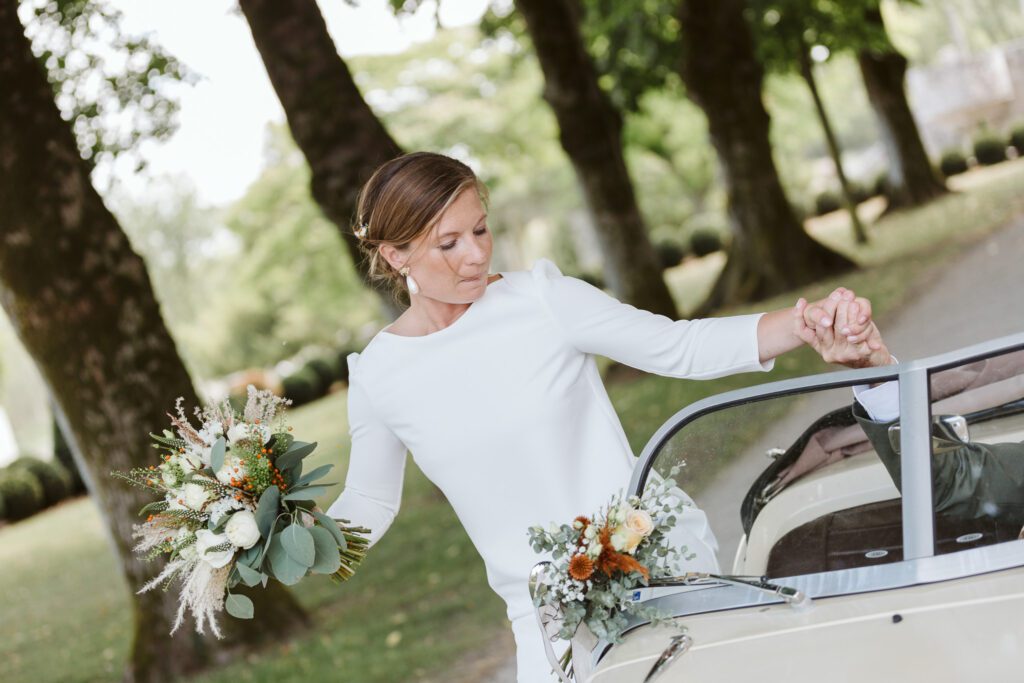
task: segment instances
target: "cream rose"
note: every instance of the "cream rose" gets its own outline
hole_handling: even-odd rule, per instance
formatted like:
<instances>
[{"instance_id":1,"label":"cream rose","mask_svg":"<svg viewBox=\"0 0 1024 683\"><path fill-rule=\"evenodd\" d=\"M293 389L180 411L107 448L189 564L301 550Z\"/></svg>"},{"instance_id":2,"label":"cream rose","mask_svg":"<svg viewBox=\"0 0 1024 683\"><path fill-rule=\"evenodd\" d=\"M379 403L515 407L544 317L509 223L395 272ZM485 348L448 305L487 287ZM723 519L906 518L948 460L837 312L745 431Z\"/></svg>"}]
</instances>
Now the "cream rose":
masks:
<instances>
[{"instance_id":1,"label":"cream rose","mask_svg":"<svg viewBox=\"0 0 1024 683\"><path fill-rule=\"evenodd\" d=\"M209 549L229 542L228 537L224 534L216 534L207 529L203 529L196 532L197 539L195 546L199 558L214 568L219 568L223 567L231 561L234 555L234 549L222 550L211 552L205 552Z\"/></svg>"},{"instance_id":2,"label":"cream rose","mask_svg":"<svg viewBox=\"0 0 1024 683\"><path fill-rule=\"evenodd\" d=\"M190 483L184 486L181 490L181 496L184 506L192 510L199 511L209 498L209 491L204 487L198 484Z\"/></svg>"},{"instance_id":3,"label":"cream rose","mask_svg":"<svg viewBox=\"0 0 1024 683\"><path fill-rule=\"evenodd\" d=\"M232 515L225 526L224 532L228 539L233 545L245 549L250 548L262 538L253 513L247 510L243 510Z\"/></svg>"},{"instance_id":4,"label":"cream rose","mask_svg":"<svg viewBox=\"0 0 1024 683\"><path fill-rule=\"evenodd\" d=\"M648 513L643 510L631 509L623 514L624 521L614 532L611 540L614 548L619 551L632 554L640 542L652 532L654 528L653 521Z\"/></svg>"},{"instance_id":5,"label":"cream rose","mask_svg":"<svg viewBox=\"0 0 1024 683\"><path fill-rule=\"evenodd\" d=\"M642 537L646 537L650 535L654 528L654 523L649 513L644 510L633 509L626 515L625 526L628 530L641 535Z\"/></svg>"}]
</instances>

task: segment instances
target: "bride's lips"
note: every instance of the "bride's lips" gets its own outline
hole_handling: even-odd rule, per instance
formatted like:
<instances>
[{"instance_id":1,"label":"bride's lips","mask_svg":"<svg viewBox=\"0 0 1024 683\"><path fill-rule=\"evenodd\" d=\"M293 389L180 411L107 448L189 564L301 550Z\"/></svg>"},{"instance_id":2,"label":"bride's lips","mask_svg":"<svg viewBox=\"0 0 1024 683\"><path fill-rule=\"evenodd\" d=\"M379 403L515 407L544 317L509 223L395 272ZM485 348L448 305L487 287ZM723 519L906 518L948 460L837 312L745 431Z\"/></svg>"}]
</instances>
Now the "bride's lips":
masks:
<instances>
[{"instance_id":1,"label":"bride's lips","mask_svg":"<svg viewBox=\"0 0 1024 683\"><path fill-rule=\"evenodd\" d=\"M482 274L469 278L465 278L461 281L466 282L474 282L482 279L485 276Z\"/></svg>"}]
</instances>

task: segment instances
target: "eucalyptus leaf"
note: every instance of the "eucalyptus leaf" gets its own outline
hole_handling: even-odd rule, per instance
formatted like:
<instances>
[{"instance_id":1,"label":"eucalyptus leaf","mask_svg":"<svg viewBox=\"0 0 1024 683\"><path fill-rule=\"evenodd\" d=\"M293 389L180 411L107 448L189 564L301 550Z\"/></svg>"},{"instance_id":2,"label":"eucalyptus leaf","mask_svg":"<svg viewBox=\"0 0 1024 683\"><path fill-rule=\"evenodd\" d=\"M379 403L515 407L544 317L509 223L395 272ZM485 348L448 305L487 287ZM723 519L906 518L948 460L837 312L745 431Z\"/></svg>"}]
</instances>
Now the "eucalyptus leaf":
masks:
<instances>
[{"instance_id":1,"label":"eucalyptus leaf","mask_svg":"<svg viewBox=\"0 0 1024 683\"><path fill-rule=\"evenodd\" d=\"M275 459L274 464L280 470L288 469L299 462L305 457L312 453L317 446L316 442L309 443L296 440L286 452Z\"/></svg>"},{"instance_id":2,"label":"eucalyptus leaf","mask_svg":"<svg viewBox=\"0 0 1024 683\"><path fill-rule=\"evenodd\" d=\"M283 548L291 559L300 564L305 568L311 567L315 560L315 547L313 537L309 531L299 523L293 523L287 527L279 534Z\"/></svg>"},{"instance_id":3,"label":"eucalyptus leaf","mask_svg":"<svg viewBox=\"0 0 1024 683\"><path fill-rule=\"evenodd\" d=\"M335 466L332 464L327 464L319 467L304 475L294 485L299 486L311 483L331 470Z\"/></svg>"},{"instance_id":4,"label":"eucalyptus leaf","mask_svg":"<svg viewBox=\"0 0 1024 683\"><path fill-rule=\"evenodd\" d=\"M270 486L264 491L259 500L255 516L257 525L262 536L267 538L270 533L271 529L279 511L280 495L280 490L275 486Z\"/></svg>"},{"instance_id":5,"label":"eucalyptus leaf","mask_svg":"<svg viewBox=\"0 0 1024 683\"><path fill-rule=\"evenodd\" d=\"M261 561L263 556L264 548L262 544L256 544L240 553L237 559L237 563L246 565L249 569L259 570Z\"/></svg>"},{"instance_id":6,"label":"eucalyptus leaf","mask_svg":"<svg viewBox=\"0 0 1024 683\"><path fill-rule=\"evenodd\" d=\"M225 440L223 436L216 440L211 450L211 468L215 473L220 471L223 466L225 454Z\"/></svg>"},{"instance_id":7,"label":"eucalyptus leaf","mask_svg":"<svg viewBox=\"0 0 1024 683\"><path fill-rule=\"evenodd\" d=\"M254 609L251 599L244 595L236 594L229 594L225 602L225 607L228 613L232 616L241 619L253 619Z\"/></svg>"},{"instance_id":8,"label":"eucalyptus leaf","mask_svg":"<svg viewBox=\"0 0 1024 683\"><path fill-rule=\"evenodd\" d=\"M338 570L341 564L339 547L332 534L322 527L317 526L309 529L315 545L316 557L311 569L314 573L327 574L332 574Z\"/></svg>"},{"instance_id":9,"label":"eucalyptus leaf","mask_svg":"<svg viewBox=\"0 0 1024 683\"><path fill-rule=\"evenodd\" d=\"M322 512L314 510L313 514L323 528L327 530L333 536L341 550L347 550L347 542L337 522Z\"/></svg>"},{"instance_id":10,"label":"eucalyptus leaf","mask_svg":"<svg viewBox=\"0 0 1024 683\"><path fill-rule=\"evenodd\" d=\"M307 486L299 490L291 491L284 496L282 500L312 500L317 496L324 494L330 489L326 486Z\"/></svg>"},{"instance_id":11,"label":"eucalyptus leaf","mask_svg":"<svg viewBox=\"0 0 1024 683\"><path fill-rule=\"evenodd\" d=\"M275 579L286 585L294 585L305 576L307 568L291 558L284 548L281 539L281 534L275 534L271 541L267 554Z\"/></svg>"},{"instance_id":12,"label":"eucalyptus leaf","mask_svg":"<svg viewBox=\"0 0 1024 683\"><path fill-rule=\"evenodd\" d=\"M247 586L254 587L260 582L262 576L262 572L256 570L241 562L237 562L234 569L237 571L239 577Z\"/></svg>"}]
</instances>

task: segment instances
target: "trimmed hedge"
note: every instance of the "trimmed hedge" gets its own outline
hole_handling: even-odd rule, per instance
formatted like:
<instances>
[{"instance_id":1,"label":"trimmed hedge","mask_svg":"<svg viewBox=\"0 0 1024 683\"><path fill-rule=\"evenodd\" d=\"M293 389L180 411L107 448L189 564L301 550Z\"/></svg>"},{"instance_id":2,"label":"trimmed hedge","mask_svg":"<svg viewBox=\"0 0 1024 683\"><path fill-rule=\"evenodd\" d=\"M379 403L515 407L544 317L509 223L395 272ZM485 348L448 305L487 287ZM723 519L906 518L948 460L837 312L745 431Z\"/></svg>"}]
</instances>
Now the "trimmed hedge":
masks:
<instances>
[{"instance_id":1,"label":"trimmed hedge","mask_svg":"<svg viewBox=\"0 0 1024 683\"><path fill-rule=\"evenodd\" d=\"M1011 146L1013 146L1018 151L1019 155L1024 155L1024 125L1021 125L1014 128L1011 133L1009 140Z\"/></svg>"},{"instance_id":2,"label":"trimmed hedge","mask_svg":"<svg viewBox=\"0 0 1024 683\"><path fill-rule=\"evenodd\" d=\"M322 396L321 381L319 375L307 366L303 366L296 372L282 379L282 392L285 398L291 399L294 408L311 402Z\"/></svg>"},{"instance_id":3,"label":"trimmed hedge","mask_svg":"<svg viewBox=\"0 0 1024 683\"><path fill-rule=\"evenodd\" d=\"M819 216L839 210L841 206L840 198L837 194L831 191L824 191L815 198L815 215Z\"/></svg>"},{"instance_id":4,"label":"trimmed hedge","mask_svg":"<svg viewBox=\"0 0 1024 683\"><path fill-rule=\"evenodd\" d=\"M980 165L993 165L1002 162L1006 160L1006 145L1005 141L991 134L984 134L975 139L973 146L975 157Z\"/></svg>"},{"instance_id":5,"label":"trimmed hedge","mask_svg":"<svg viewBox=\"0 0 1024 683\"><path fill-rule=\"evenodd\" d=\"M963 153L958 150L949 150L943 153L940 162L939 169L944 177L949 177L963 173L968 170L968 164L966 158Z\"/></svg>"},{"instance_id":6,"label":"trimmed hedge","mask_svg":"<svg viewBox=\"0 0 1024 683\"><path fill-rule=\"evenodd\" d=\"M22 456L18 458L9 465L9 469L19 469L27 472L37 480L42 487L43 495L43 506L47 507L67 498L71 493L72 480L70 475L64 466L57 462L49 462L33 457Z\"/></svg>"},{"instance_id":7,"label":"trimmed hedge","mask_svg":"<svg viewBox=\"0 0 1024 683\"><path fill-rule=\"evenodd\" d=\"M303 366L318 377L319 396L324 395L336 380L338 372L336 365L333 359L318 358L313 358Z\"/></svg>"},{"instance_id":8,"label":"trimmed hedge","mask_svg":"<svg viewBox=\"0 0 1024 683\"><path fill-rule=\"evenodd\" d=\"M659 242L654 246L662 269L666 269L674 267L680 264L685 257L686 253L684 246L673 240L664 240Z\"/></svg>"},{"instance_id":9,"label":"trimmed hedge","mask_svg":"<svg viewBox=\"0 0 1024 683\"><path fill-rule=\"evenodd\" d=\"M722 240L719 234L710 230L701 229L692 233L690 243L691 252L698 257L703 257L721 250L723 247Z\"/></svg>"},{"instance_id":10,"label":"trimmed hedge","mask_svg":"<svg viewBox=\"0 0 1024 683\"><path fill-rule=\"evenodd\" d=\"M18 467L7 467L0 471L0 498L4 498L5 518L14 521L26 518L36 513L44 507L44 491L38 479L25 469Z\"/></svg>"}]
</instances>

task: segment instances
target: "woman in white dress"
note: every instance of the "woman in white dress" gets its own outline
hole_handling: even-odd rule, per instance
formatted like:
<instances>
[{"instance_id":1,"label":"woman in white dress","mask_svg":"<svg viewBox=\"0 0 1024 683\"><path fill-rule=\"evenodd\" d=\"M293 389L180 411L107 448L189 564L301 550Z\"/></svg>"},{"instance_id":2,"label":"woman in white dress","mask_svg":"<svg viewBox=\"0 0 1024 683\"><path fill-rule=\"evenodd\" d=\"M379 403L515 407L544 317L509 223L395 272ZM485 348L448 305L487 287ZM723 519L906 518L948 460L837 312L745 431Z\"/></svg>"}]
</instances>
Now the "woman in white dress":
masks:
<instances>
[{"instance_id":1,"label":"woman in white dress","mask_svg":"<svg viewBox=\"0 0 1024 683\"><path fill-rule=\"evenodd\" d=\"M378 333L360 354L351 354L348 406L352 447L345 489L327 513L372 529L371 542L379 540L399 510L406 451L445 494L484 561L490 586L505 600L517 646L519 683L549 681L550 670L527 590L527 575L538 558L527 543L527 528L595 511L628 482L635 459L595 366L595 354L647 371L678 378L707 379L738 372L770 370L774 357L803 343L794 333L793 309L716 319L676 321L626 305L578 279L563 276L551 262L540 259L530 271L489 273L492 243L486 220L486 190L467 166L442 155L415 152L380 167L361 191L356 232L365 248L372 274L408 290L411 305L396 321ZM679 532L693 554L692 570L715 570L717 546L703 513L695 506L683 518ZM871 315L866 302L859 300L865 321Z\"/></svg>"}]
</instances>

